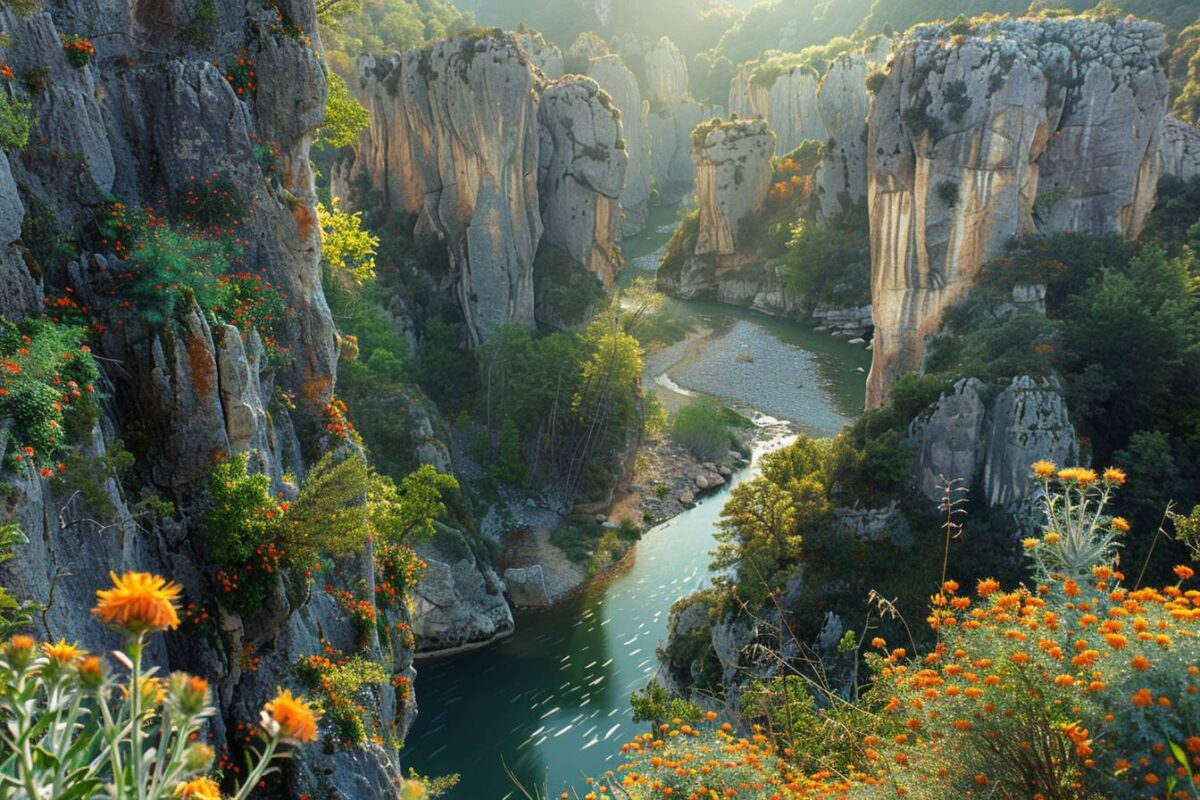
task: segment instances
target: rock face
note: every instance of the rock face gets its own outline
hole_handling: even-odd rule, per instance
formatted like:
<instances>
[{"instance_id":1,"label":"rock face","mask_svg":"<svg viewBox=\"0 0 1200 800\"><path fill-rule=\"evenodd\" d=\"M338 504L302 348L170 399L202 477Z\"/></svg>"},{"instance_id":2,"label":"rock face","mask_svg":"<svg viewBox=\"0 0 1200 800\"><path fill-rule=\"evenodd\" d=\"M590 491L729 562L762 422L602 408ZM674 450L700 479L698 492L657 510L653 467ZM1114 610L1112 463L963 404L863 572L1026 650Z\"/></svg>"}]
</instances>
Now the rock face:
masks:
<instances>
[{"instance_id":1,"label":"rock face","mask_svg":"<svg viewBox=\"0 0 1200 800\"><path fill-rule=\"evenodd\" d=\"M444 650L486 642L512 632L513 627L512 613L500 589L500 580L490 567L478 563L468 548L456 548L447 552L434 545L421 545L416 548L428 565L425 576L417 585L412 598L412 626L418 652ZM442 536L462 536L454 532L446 532Z\"/></svg>"},{"instance_id":2,"label":"rock face","mask_svg":"<svg viewBox=\"0 0 1200 800\"><path fill-rule=\"evenodd\" d=\"M1017 377L988 404L982 398L984 387L978 380L962 379L934 405L929 416L915 425L914 437L918 453L914 470L917 486L931 501L940 502L947 483L951 481L991 507L1001 507L1013 514L1026 530L1037 521L1028 502L1037 490L1029 478L1030 465L1041 458L1061 464L1079 463L1080 449L1059 384L1054 380L1025 377Z\"/></svg>"},{"instance_id":3,"label":"rock face","mask_svg":"<svg viewBox=\"0 0 1200 800\"><path fill-rule=\"evenodd\" d=\"M591 60L588 73L610 97L614 106L619 110L624 149L627 159L624 186L620 196L621 212L621 235L634 236L644 228L651 190L650 181L651 138L648 123L648 107L643 101L637 80L618 56L610 54Z\"/></svg>"},{"instance_id":4,"label":"rock face","mask_svg":"<svg viewBox=\"0 0 1200 800\"><path fill-rule=\"evenodd\" d=\"M1190 125L1173 116L1168 116L1164 123L1161 146L1162 174L1172 176L1182 180L1187 180L1200 174L1200 127Z\"/></svg>"},{"instance_id":5,"label":"rock face","mask_svg":"<svg viewBox=\"0 0 1200 800\"><path fill-rule=\"evenodd\" d=\"M0 570L0 582L18 596L47 606L36 634L79 641L98 652L121 643L90 616L90 601L112 571L154 571L182 584L189 599L221 596L204 551L200 517L212 463L245 452L253 470L269 476L272 493L292 499L308 467L300 443L332 449L320 413L332 396L338 346L321 285L320 248L308 147L324 113L325 81L312 0L284 0L270 8L227 0L206 4L217 23L197 25L203 9L195 0L153 4L106 0L58 0L25 17L0 9L0 58L19 75L37 75L45 86L29 94L35 123L30 145L19 157L0 158L0 315L16 322L42 309L42 298L73 295L103 331L93 343L109 395L94 426L75 447L88 459L112 457L121 437L136 458L135 480L117 481L98 470L79 479L95 481L102 505L29 473L3 475L6 490L0 523L18 523L29 539ZM112 284L125 265L110 253L52 251L44 239L59 236L67 249L74 225L95 218L113 194L132 208L178 200L194 177L216 174L227 180L246 208L237 233L256 270L287 295L289 312L274 331L288 358L269 364L256 332L213 323L195 304L183 302L170 324L154 324L120 312ZM363 648L344 610L325 592L279 584L259 615L223 613L214 602L209 627L155 637L146 656L164 672L187 669L210 680L218 708L209 723L214 745L235 744L235 725L255 719L262 704L281 685L295 687L294 662L329 645L382 663L390 674L412 678L409 647L373 635ZM351 750L298 750L278 789L284 796L395 797L401 783L398 760L386 748L370 746ZM414 710L388 683L378 689L367 710L403 736ZM62 34L89 35L91 20L105 21L91 64L77 69L64 56ZM236 91L224 74L233 52L252 59L258 80L255 89ZM161 519L138 508L131 486L147 497L169 498L177 511ZM337 565L351 580L374 581L368 559ZM271 142L278 153L272 170L255 158L254 141ZM408 625L407 608L380 609L381 622ZM12 81L6 91L25 94L24 81ZM248 651L258 654L253 666L240 657Z\"/></svg>"},{"instance_id":6,"label":"rock face","mask_svg":"<svg viewBox=\"0 0 1200 800\"><path fill-rule=\"evenodd\" d=\"M371 125L361 142L359 157L372 188L383 193L383 202L393 211L417 214L416 231L445 241L452 274L449 287L458 299L471 345L478 346L502 324L534 325L533 261L542 230L536 182L538 160L537 77L513 36L494 33L435 43L429 50L411 49L401 57L380 61L367 56L360 60L361 90L370 101Z\"/></svg>"},{"instance_id":7,"label":"rock face","mask_svg":"<svg viewBox=\"0 0 1200 800\"><path fill-rule=\"evenodd\" d=\"M1131 20L1107 23L1079 18L1004 20L986 24L949 47L946 25L918 27L899 48L871 111L868 138L873 300L876 334L873 366L868 383L867 406L879 406L896 376L919 365L925 336L938 328L943 310L975 285L982 265L1014 235L1038 232L1118 233L1131 239L1140 232L1153 202L1159 170L1159 142L1167 101L1167 82L1159 58L1165 42L1161 25Z\"/></svg>"},{"instance_id":8,"label":"rock face","mask_svg":"<svg viewBox=\"0 0 1200 800\"><path fill-rule=\"evenodd\" d=\"M564 60L561 50L555 45L544 38L540 33L530 30L521 30L513 34L518 46L528 59L530 63L537 67L547 79L554 80L564 75Z\"/></svg>"},{"instance_id":9,"label":"rock face","mask_svg":"<svg viewBox=\"0 0 1200 800\"><path fill-rule=\"evenodd\" d=\"M358 90L371 111L371 126L361 136L352 166L338 168L332 191L354 207L415 218L415 236L442 241L449 255L449 274L431 274L439 289L453 294L461 307L470 346L478 347L499 327L509 322L532 327L536 320L534 262L543 239L609 287L616 268L615 251L622 216L619 203L630 156L611 98L586 79L548 81L531 57L557 70L553 50L531 34L490 31L385 59L360 58ZM591 39L581 36L580 48L590 47Z\"/></svg>"},{"instance_id":10,"label":"rock face","mask_svg":"<svg viewBox=\"0 0 1200 800\"><path fill-rule=\"evenodd\" d=\"M828 222L866 199L868 181L867 118L870 108L870 99L865 84L867 76L886 61L890 45L888 38L878 37L867 50L843 54L833 62L822 81L817 97L817 107L827 135L826 145L816 176L816 186L819 220Z\"/></svg>"},{"instance_id":11,"label":"rock face","mask_svg":"<svg viewBox=\"0 0 1200 800\"><path fill-rule=\"evenodd\" d=\"M827 137L826 129L818 108L818 88L822 78L812 69L805 66L785 70L767 82L744 71L738 73L731 83L729 99L729 113L750 119L760 118L766 120L777 136L776 151L780 154L788 153L806 140L824 141Z\"/></svg>"},{"instance_id":12,"label":"rock face","mask_svg":"<svg viewBox=\"0 0 1200 800\"><path fill-rule=\"evenodd\" d=\"M646 95L652 109L658 111L674 109L683 103L686 97L689 83L689 74L686 60L673 41L665 36L644 50L644 72Z\"/></svg>"},{"instance_id":13,"label":"rock face","mask_svg":"<svg viewBox=\"0 0 1200 800\"><path fill-rule=\"evenodd\" d=\"M695 255L731 255L736 252L739 227L747 217L761 210L769 194L772 171L770 160L774 150L774 135L763 121L714 121L692 133L692 153L696 167L698 204L700 213L699 230Z\"/></svg>"},{"instance_id":14,"label":"rock face","mask_svg":"<svg viewBox=\"0 0 1200 800\"><path fill-rule=\"evenodd\" d=\"M544 88L538 110L539 127L541 138L538 183L545 227L544 242L558 247L609 290L613 287L618 266L617 259L621 205L618 199L624 186L628 157L623 145L620 114L594 80L570 75Z\"/></svg>"}]
</instances>

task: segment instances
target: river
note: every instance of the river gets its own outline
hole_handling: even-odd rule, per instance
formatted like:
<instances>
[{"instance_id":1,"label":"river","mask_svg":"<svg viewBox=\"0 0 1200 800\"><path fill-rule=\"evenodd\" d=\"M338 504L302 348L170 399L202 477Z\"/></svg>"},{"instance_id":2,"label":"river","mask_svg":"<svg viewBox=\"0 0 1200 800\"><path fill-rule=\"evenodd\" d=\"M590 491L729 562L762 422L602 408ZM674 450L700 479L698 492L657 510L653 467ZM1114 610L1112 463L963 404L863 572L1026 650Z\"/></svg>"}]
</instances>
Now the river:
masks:
<instances>
[{"instance_id":1,"label":"river","mask_svg":"<svg viewBox=\"0 0 1200 800\"><path fill-rule=\"evenodd\" d=\"M633 723L628 696L648 683L657 666L656 649L665 636L670 607L676 600L706 585L715 524L731 486L753 475L760 456L790 441L788 428L777 425L755 450L751 466L737 473L723 490L702 499L694 508L646 533L624 570L549 610L517 613L515 634L488 647L448 657L419 661L416 689L420 712L401 757L405 766L425 775L461 774L461 783L446 796L452 800L503 800L522 797L509 772L534 795L548 787L551 796L618 765L620 746L643 728ZM681 388L683 394L705 393L793 424L816 435L829 435L841 429L861 406L869 356L860 345L851 345L799 324L713 304L675 301L715 333L705 341L703 351L677 363L668 353L663 359L669 376L659 386ZM626 242L627 273L652 272L676 217L672 209L656 209L644 234ZM736 359L743 352L753 353L753 360Z\"/></svg>"}]
</instances>

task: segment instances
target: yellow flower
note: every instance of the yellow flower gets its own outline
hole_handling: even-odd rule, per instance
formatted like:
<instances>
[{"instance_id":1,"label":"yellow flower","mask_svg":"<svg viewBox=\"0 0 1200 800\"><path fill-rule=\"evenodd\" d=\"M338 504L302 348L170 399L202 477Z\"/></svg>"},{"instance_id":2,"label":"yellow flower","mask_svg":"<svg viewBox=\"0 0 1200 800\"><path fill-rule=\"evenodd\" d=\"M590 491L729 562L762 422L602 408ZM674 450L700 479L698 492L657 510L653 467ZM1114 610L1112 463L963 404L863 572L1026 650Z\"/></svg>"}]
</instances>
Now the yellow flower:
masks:
<instances>
[{"instance_id":1,"label":"yellow flower","mask_svg":"<svg viewBox=\"0 0 1200 800\"><path fill-rule=\"evenodd\" d=\"M1046 543L1051 544L1057 543L1061 538L1060 534L1056 532L1052 531L1045 535L1044 540Z\"/></svg>"},{"instance_id":2,"label":"yellow flower","mask_svg":"<svg viewBox=\"0 0 1200 800\"><path fill-rule=\"evenodd\" d=\"M174 795L182 800L221 800L220 788L213 780L207 777L201 777L190 781L181 783L176 787Z\"/></svg>"},{"instance_id":3,"label":"yellow flower","mask_svg":"<svg viewBox=\"0 0 1200 800\"><path fill-rule=\"evenodd\" d=\"M1128 533L1131 528L1130 524L1124 517L1114 517L1111 521L1112 527L1124 533Z\"/></svg>"},{"instance_id":4,"label":"yellow flower","mask_svg":"<svg viewBox=\"0 0 1200 800\"><path fill-rule=\"evenodd\" d=\"M56 644L44 643L40 646L43 652L53 662L61 666L65 666L73 664L83 657L84 653L81 649L74 645L67 643L63 638Z\"/></svg>"},{"instance_id":5,"label":"yellow flower","mask_svg":"<svg viewBox=\"0 0 1200 800\"><path fill-rule=\"evenodd\" d=\"M129 572L118 578L115 573L109 573L114 585L112 589L97 591L98 602L92 613L108 624L114 625L135 634L153 631L173 630L179 626L178 608L175 603L181 592L181 587L162 578L148 573Z\"/></svg>"},{"instance_id":6,"label":"yellow flower","mask_svg":"<svg viewBox=\"0 0 1200 800\"><path fill-rule=\"evenodd\" d=\"M1103 472L1103 477L1105 481L1113 483L1117 485L1123 485L1126 480L1126 475L1124 471L1114 467L1109 467Z\"/></svg>"},{"instance_id":7,"label":"yellow flower","mask_svg":"<svg viewBox=\"0 0 1200 800\"><path fill-rule=\"evenodd\" d=\"M317 724L319 716L307 701L294 697L289 690L280 690L274 699L268 702L264 708L264 713L278 728L281 738L302 742L311 742L317 738Z\"/></svg>"},{"instance_id":8,"label":"yellow flower","mask_svg":"<svg viewBox=\"0 0 1200 800\"><path fill-rule=\"evenodd\" d=\"M140 700L144 708L156 707L162 703L166 696L166 690L161 679L152 676L140 678ZM129 684L123 684L120 688L124 698L128 699L130 695Z\"/></svg>"},{"instance_id":9,"label":"yellow flower","mask_svg":"<svg viewBox=\"0 0 1200 800\"><path fill-rule=\"evenodd\" d=\"M1048 478L1054 475L1056 470L1056 466L1053 462L1046 460L1039 460L1032 465L1032 469L1035 476L1042 478Z\"/></svg>"},{"instance_id":10,"label":"yellow flower","mask_svg":"<svg viewBox=\"0 0 1200 800\"><path fill-rule=\"evenodd\" d=\"M1094 470L1078 467L1072 467L1060 470L1058 474L1059 479L1065 482L1074 482L1085 485L1095 482L1098 476Z\"/></svg>"},{"instance_id":11,"label":"yellow flower","mask_svg":"<svg viewBox=\"0 0 1200 800\"><path fill-rule=\"evenodd\" d=\"M1029 537L1031 538L1024 538L1022 542L1024 549L1029 550L1033 549L1037 547L1040 541L1036 538Z\"/></svg>"}]
</instances>

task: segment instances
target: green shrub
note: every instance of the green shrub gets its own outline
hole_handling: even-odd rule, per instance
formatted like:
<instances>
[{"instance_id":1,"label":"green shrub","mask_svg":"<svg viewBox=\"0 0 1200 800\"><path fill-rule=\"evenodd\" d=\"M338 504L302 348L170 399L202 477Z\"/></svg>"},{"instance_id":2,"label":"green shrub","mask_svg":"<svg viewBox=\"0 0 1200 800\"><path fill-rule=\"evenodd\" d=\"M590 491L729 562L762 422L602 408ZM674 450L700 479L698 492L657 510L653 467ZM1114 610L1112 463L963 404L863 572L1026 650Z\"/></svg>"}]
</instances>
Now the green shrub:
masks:
<instances>
[{"instance_id":1,"label":"green shrub","mask_svg":"<svg viewBox=\"0 0 1200 800\"><path fill-rule=\"evenodd\" d=\"M278 521L286 509L270 495L270 480L265 474L248 474L246 455L240 455L214 467L209 479L209 504L201 519L207 555L217 566L216 578L222 592L221 603L238 613L253 613L261 609L276 586L286 553L276 543Z\"/></svg>"},{"instance_id":2,"label":"green shrub","mask_svg":"<svg viewBox=\"0 0 1200 800\"><path fill-rule=\"evenodd\" d=\"M34 125L31 102L26 98L0 90L0 149L11 152L21 150L28 144Z\"/></svg>"},{"instance_id":3,"label":"green shrub","mask_svg":"<svg viewBox=\"0 0 1200 800\"><path fill-rule=\"evenodd\" d=\"M97 414L93 398L99 374L83 329L42 320L30 320L18 325L0 319L0 420L11 419L11 428L0 427L0 451L4 470L26 467L39 469L46 478L63 468L59 461L69 445L70 431L89 433Z\"/></svg>"},{"instance_id":4,"label":"green shrub","mask_svg":"<svg viewBox=\"0 0 1200 800\"><path fill-rule=\"evenodd\" d=\"M672 426L672 435L676 442L687 448L700 460L711 460L724 455L730 448L732 443L727 418L720 404L708 398L702 398L680 409L676 414Z\"/></svg>"},{"instance_id":5,"label":"green shrub","mask_svg":"<svg viewBox=\"0 0 1200 800\"><path fill-rule=\"evenodd\" d=\"M947 180L939 182L935 190L937 196L943 205L949 208L953 208L957 205L959 198L959 187L958 182Z\"/></svg>"},{"instance_id":6,"label":"green shrub","mask_svg":"<svg viewBox=\"0 0 1200 800\"><path fill-rule=\"evenodd\" d=\"M876 96L886 83L888 76L887 70L877 69L870 73L865 80L865 85L869 93Z\"/></svg>"}]
</instances>

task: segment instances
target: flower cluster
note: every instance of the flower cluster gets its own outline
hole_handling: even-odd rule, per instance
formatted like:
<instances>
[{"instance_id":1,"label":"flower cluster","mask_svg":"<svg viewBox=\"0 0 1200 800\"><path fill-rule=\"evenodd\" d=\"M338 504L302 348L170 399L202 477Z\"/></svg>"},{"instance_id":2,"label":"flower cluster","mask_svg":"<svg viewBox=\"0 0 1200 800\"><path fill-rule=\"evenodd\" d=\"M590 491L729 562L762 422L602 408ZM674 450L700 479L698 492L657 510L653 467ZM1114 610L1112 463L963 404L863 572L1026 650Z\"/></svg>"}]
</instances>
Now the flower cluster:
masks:
<instances>
[{"instance_id":1,"label":"flower cluster","mask_svg":"<svg viewBox=\"0 0 1200 800\"><path fill-rule=\"evenodd\" d=\"M376 604L381 608L389 608L398 607L404 603L407 594L423 577L427 564L410 547L381 542L376 545L375 555L376 577Z\"/></svg>"},{"instance_id":2,"label":"flower cluster","mask_svg":"<svg viewBox=\"0 0 1200 800\"><path fill-rule=\"evenodd\" d=\"M242 221L247 212L246 205L235 183L227 176L213 171L208 177L189 176L187 184L172 201L178 217L204 235L215 237L236 237Z\"/></svg>"},{"instance_id":3,"label":"flower cluster","mask_svg":"<svg viewBox=\"0 0 1200 800\"><path fill-rule=\"evenodd\" d=\"M126 649L115 654L126 675L98 656L65 641L38 643L29 636L15 636L0 647L0 713L5 719L5 751L0 763L0 785L20 788L17 797L137 797L149 800L221 800L219 782L208 775L215 759L214 748L197 740L213 711L210 687L204 679L178 671L160 679L155 668L143 668L144 637L178 627L180 587L152 574L130 573L112 577L113 587L98 591L93 614L129 638ZM283 747L313 741L319 716L308 703L283 690L262 710L263 749L248 761L249 775L231 800L245 800L264 778L277 770L273 763Z\"/></svg>"},{"instance_id":4,"label":"flower cluster","mask_svg":"<svg viewBox=\"0 0 1200 800\"><path fill-rule=\"evenodd\" d=\"M249 55L248 51L243 50L242 54L235 57L225 69L225 77L238 96L243 98L251 96L255 93L257 85L257 76L253 60Z\"/></svg>"},{"instance_id":5,"label":"flower cluster","mask_svg":"<svg viewBox=\"0 0 1200 800\"><path fill-rule=\"evenodd\" d=\"M287 303L287 295L273 286L270 280L258 273L242 271L217 277L217 299L212 311L217 318L238 328L243 339L247 339L249 330L257 331L269 363L278 365L286 361L289 350L278 341L277 330L286 316L295 312Z\"/></svg>"},{"instance_id":6,"label":"flower cluster","mask_svg":"<svg viewBox=\"0 0 1200 800\"><path fill-rule=\"evenodd\" d=\"M321 693L321 701L331 726L330 737L331 743L338 746L350 747L362 744L369 738L376 740L382 735L379 720L369 715L363 701L369 694L388 681L387 673L381 665L358 656L347 656L327 643L323 643L324 653L303 657L295 665L297 675L303 685Z\"/></svg>"},{"instance_id":7,"label":"flower cluster","mask_svg":"<svg viewBox=\"0 0 1200 800\"><path fill-rule=\"evenodd\" d=\"M353 423L349 420L347 404L342 400L335 397L322 410L325 421L326 431L342 439L349 438L354 429Z\"/></svg>"},{"instance_id":8,"label":"flower cluster","mask_svg":"<svg viewBox=\"0 0 1200 800\"><path fill-rule=\"evenodd\" d=\"M86 67L96 53L93 42L87 37L82 35L73 35L63 34L61 38L64 51L68 59L73 66L80 69Z\"/></svg>"},{"instance_id":9,"label":"flower cluster","mask_svg":"<svg viewBox=\"0 0 1200 800\"><path fill-rule=\"evenodd\" d=\"M31 320L19 326L0 319L0 418L10 418L14 421L8 442L0 435L0 464L4 469L35 468L46 478L66 469L59 459L67 442L69 426L77 422L79 427L89 424L95 410L92 402L99 373L82 329L41 320Z\"/></svg>"}]
</instances>

